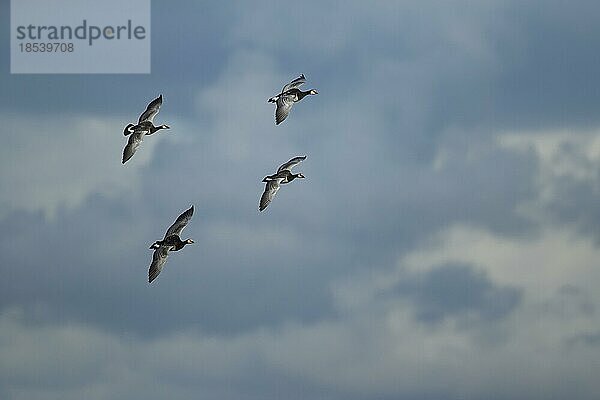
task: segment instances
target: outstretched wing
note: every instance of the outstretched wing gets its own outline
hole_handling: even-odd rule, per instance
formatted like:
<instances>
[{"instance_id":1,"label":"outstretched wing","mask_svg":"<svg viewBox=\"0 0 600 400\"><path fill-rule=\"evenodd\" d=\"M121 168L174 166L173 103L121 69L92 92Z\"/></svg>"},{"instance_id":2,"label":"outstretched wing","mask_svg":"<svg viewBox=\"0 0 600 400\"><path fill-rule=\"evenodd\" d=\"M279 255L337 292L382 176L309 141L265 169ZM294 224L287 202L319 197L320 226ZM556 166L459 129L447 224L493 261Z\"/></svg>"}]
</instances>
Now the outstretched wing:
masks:
<instances>
[{"instance_id":1,"label":"outstretched wing","mask_svg":"<svg viewBox=\"0 0 600 400\"><path fill-rule=\"evenodd\" d=\"M306 156L298 156L291 159L285 163L280 166L277 171L277 173L279 173L285 170L291 171L293 167L301 162L306 159Z\"/></svg>"},{"instance_id":2,"label":"outstretched wing","mask_svg":"<svg viewBox=\"0 0 600 400\"><path fill-rule=\"evenodd\" d=\"M152 124L154 118L158 113L163 100L161 95L149 103L145 111L141 114L139 118L138 123L139 124L145 121L150 121Z\"/></svg>"},{"instance_id":3,"label":"outstretched wing","mask_svg":"<svg viewBox=\"0 0 600 400\"><path fill-rule=\"evenodd\" d=\"M293 100L293 96L285 95L281 95L277 100L276 104L277 106L275 114L275 121L277 125L284 121L288 116L294 103Z\"/></svg>"},{"instance_id":4,"label":"outstretched wing","mask_svg":"<svg viewBox=\"0 0 600 400\"><path fill-rule=\"evenodd\" d=\"M165 235L165 239L170 236L175 235L180 236L181 232L186 226L192 217L194 212L194 206L192 205L188 210L184 211L168 229Z\"/></svg>"},{"instance_id":5,"label":"outstretched wing","mask_svg":"<svg viewBox=\"0 0 600 400\"><path fill-rule=\"evenodd\" d=\"M130 135L127 144L124 149L123 154L122 162L123 164L129 160L135 153L137 149L141 143L145 135L144 131L136 132Z\"/></svg>"},{"instance_id":6,"label":"outstretched wing","mask_svg":"<svg viewBox=\"0 0 600 400\"><path fill-rule=\"evenodd\" d=\"M299 77L293 80L289 83L285 85L282 89L281 93L284 93L289 90L295 88L297 88L306 82L306 79L303 73Z\"/></svg>"},{"instance_id":7,"label":"outstretched wing","mask_svg":"<svg viewBox=\"0 0 600 400\"><path fill-rule=\"evenodd\" d=\"M268 181L265 186L265 189L261 197L259 207L259 211L263 211L271 202L280 188L280 183L282 180L282 178L278 178L273 180Z\"/></svg>"},{"instance_id":8,"label":"outstretched wing","mask_svg":"<svg viewBox=\"0 0 600 400\"><path fill-rule=\"evenodd\" d=\"M153 257L152 262L149 268L149 284L160 274L167 259L169 250L168 246L161 246L153 252Z\"/></svg>"}]
</instances>

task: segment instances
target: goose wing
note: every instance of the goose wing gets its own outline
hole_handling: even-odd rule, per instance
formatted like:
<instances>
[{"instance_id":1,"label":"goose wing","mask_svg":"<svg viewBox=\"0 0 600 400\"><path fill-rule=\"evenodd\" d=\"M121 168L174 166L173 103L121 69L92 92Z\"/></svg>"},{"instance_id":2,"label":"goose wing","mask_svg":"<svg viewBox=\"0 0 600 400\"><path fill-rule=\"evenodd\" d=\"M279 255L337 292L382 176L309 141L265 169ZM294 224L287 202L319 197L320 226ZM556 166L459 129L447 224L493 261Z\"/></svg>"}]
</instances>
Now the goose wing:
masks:
<instances>
[{"instance_id":1,"label":"goose wing","mask_svg":"<svg viewBox=\"0 0 600 400\"><path fill-rule=\"evenodd\" d=\"M301 162L306 159L306 156L298 156L291 159L285 163L280 166L277 171L277 173L279 173L285 170L291 171L293 167Z\"/></svg>"},{"instance_id":2,"label":"goose wing","mask_svg":"<svg viewBox=\"0 0 600 400\"><path fill-rule=\"evenodd\" d=\"M165 239L170 236L175 235L180 236L182 231L186 226L192 217L194 212L194 206L192 205L188 210L184 211L168 229L165 235Z\"/></svg>"},{"instance_id":3,"label":"goose wing","mask_svg":"<svg viewBox=\"0 0 600 400\"><path fill-rule=\"evenodd\" d=\"M154 118L158 113L163 100L161 95L150 102L147 107L145 111L141 114L139 118L138 123L139 124L145 121L150 121L152 124Z\"/></svg>"},{"instance_id":4,"label":"goose wing","mask_svg":"<svg viewBox=\"0 0 600 400\"><path fill-rule=\"evenodd\" d=\"M169 247L165 246L161 246L154 251L153 255L152 262L149 268L149 284L159 275L163 268L168 256Z\"/></svg>"},{"instance_id":5,"label":"goose wing","mask_svg":"<svg viewBox=\"0 0 600 400\"><path fill-rule=\"evenodd\" d=\"M283 86L281 94L282 93L284 93L289 90L295 88L297 88L306 82L306 78L302 73L299 77L293 80L289 83Z\"/></svg>"},{"instance_id":6,"label":"goose wing","mask_svg":"<svg viewBox=\"0 0 600 400\"><path fill-rule=\"evenodd\" d=\"M273 199L280 188L280 184L283 178L278 178L273 180L268 181L265 186L265 189L261 197L259 207L259 211L263 211L270 203Z\"/></svg>"},{"instance_id":7,"label":"goose wing","mask_svg":"<svg viewBox=\"0 0 600 400\"><path fill-rule=\"evenodd\" d=\"M294 103L293 100L293 96L287 95L280 95L276 102L277 108L276 106L275 119L276 125L277 125L284 121L288 116Z\"/></svg>"},{"instance_id":8,"label":"goose wing","mask_svg":"<svg viewBox=\"0 0 600 400\"><path fill-rule=\"evenodd\" d=\"M129 136L128 142L124 149L123 154L122 162L123 164L129 160L135 153L137 149L141 143L145 135L144 131L139 132L135 132Z\"/></svg>"}]
</instances>

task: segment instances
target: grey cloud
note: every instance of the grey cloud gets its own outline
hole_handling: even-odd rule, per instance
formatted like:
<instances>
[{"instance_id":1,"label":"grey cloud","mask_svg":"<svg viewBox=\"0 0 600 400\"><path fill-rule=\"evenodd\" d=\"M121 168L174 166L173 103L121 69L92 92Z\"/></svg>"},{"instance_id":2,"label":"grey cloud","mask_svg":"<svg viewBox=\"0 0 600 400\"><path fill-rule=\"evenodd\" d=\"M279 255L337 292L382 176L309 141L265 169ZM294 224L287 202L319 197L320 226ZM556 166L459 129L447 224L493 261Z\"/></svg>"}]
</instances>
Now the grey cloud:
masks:
<instances>
[{"instance_id":1,"label":"grey cloud","mask_svg":"<svg viewBox=\"0 0 600 400\"><path fill-rule=\"evenodd\" d=\"M548 216L558 223L575 226L582 234L592 236L596 243L600 243L600 231L596 222L600 217L600 212L598 188L598 182L585 180L580 180L565 176L561 177L555 178L555 185L557 192L545 209Z\"/></svg>"},{"instance_id":2,"label":"grey cloud","mask_svg":"<svg viewBox=\"0 0 600 400\"><path fill-rule=\"evenodd\" d=\"M449 264L436 267L425 273L404 276L391 292L398 297L407 299L415 306L415 316L417 320L426 323L436 323L448 318L460 318L473 319L477 322L488 322L503 318L513 311L519 305L522 295L522 291L515 287L495 285L483 271L479 271L472 266L455 264Z\"/></svg>"},{"instance_id":3,"label":"grey cloud","mask_svg":"<svg viewBox=\"0 0 600 400\"><path fill-rule=\"evenodd\" d=\"M573 345L582 344L588 346L600 346L600 332L594 332L590 333L583 333L572 337L567 340L567 345Z\"/></svg>"},{"instance_id":4,"label":"grey cloud","mask_svg":"<svg viewBox=\"0 0 600 400\"><path fill-rule=\"evenodd\" d=\"M229 334L261 326L278 324L289 320L314 321L332 313L325 283L316 278L323 267L317 255L301 256L302 248L292 249L290 255L298 254L298 260L288 260L285 254L270 256L266 250L261 254L243 250L248 246L246 238L256 229L240 230L230 232L220 230L224 236L211 240L211 219L202 218L206 208L198 207L195 219L185 232L198 242L181 253L172 256L159 280L150 287L147 282L147 270L151 257L148 245L162 234L179 210L167 209L159 211L151 205L140 207L137 198L109 200L98 195L90 197L77 212L62 212L49 224L40 214L16 213L1 222L2 230L0 269L11 282L0 294L0 306L5 310L17 306L25 307L29 321L37 323L79 321L113 331L128 332L144 336L154 336L191 327L206 332Z\"/></svg>"},{"instance_id":5,"label":"grey cloud","mask_svg":"<svg viewBox=\"0 0 600 400\"><path fill-rule=\"evenodd\" d=\"M43 115L56 114L90 114L112 116L130 110L135 115L140 112L134 107L142 107L159 93L163 93L171 114L188 115L193 112L194 97L197 91L216 76L226 61L225 30L229 29L227 9L215 4L195 4L180 2L180 5L157 3L152 5L151 37L152 49L152 75L91 74L55 75L9 75L9 63L2 63L0 81L4 95L0 95L0 107L5 111L19 111L26 110ZM10 26L9 1L1 1L0 6L0 19L4 26ZM5 56L9 54L9 40L0 42L0 49Z\"/></svg>"},{"instance_id":6,"label":"grey cloud","mask_svg":"<svg viewBox=\"0 0 600 400\"><path fill-rule=\"evenodd\" d=\"M560 287L556 294L542 304L542 311L550 316L559 318L566 323L580 318L591 320L595 317L597 306L592 295L583 288L573 285L565 285Z\"/></svg>"}]
</instances>

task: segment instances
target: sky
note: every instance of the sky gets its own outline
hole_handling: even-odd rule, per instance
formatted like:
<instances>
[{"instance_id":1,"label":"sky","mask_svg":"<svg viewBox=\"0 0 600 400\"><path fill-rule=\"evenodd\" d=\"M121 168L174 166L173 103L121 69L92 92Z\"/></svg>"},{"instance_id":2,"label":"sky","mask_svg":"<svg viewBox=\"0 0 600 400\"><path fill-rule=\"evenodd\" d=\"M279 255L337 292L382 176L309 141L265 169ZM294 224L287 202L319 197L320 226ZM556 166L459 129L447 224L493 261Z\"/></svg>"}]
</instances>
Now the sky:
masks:
<instances>
[{"instance_id":1,"label":"sky","mask_svg":"<svg viewBox=\"0 0 600 400\"><path fill-rule=\"evenodd\" d=\"M0 398L9 400L300 399L338 400L595 399L600 391L600 265L600 33L598 1L514 0L299 1L152 2L152 73L148 75L11 75L9 57L9 0L0 0L0 139ZM148 285L149 245L161 237L178 214L193 204L196 212L183 235L197 242L170 257L158 280ZM122 166L123 130L158 93L165 99L156 121L172 127L146 139L132 160ZM308 157L297 169L307 177L284 186L264 213L257 212L263 177L297 154ZM266 101L300 73L319 94L302 100L280 126L274 125L274 107Z\"/></svg>"}]
</instances>

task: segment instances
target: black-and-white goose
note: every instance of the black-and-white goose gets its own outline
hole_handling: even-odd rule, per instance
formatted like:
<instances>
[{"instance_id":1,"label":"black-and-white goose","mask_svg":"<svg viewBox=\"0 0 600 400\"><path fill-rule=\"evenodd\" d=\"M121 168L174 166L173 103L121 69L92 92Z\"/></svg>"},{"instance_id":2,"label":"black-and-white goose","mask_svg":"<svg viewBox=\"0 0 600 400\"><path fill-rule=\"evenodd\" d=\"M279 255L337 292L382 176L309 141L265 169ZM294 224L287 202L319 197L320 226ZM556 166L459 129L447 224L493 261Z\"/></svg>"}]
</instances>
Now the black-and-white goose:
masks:
<instances>
[{"instance_id":1,"label":"black-and-white goose","mask_svg":"<svg viewBox=\"0 0 600 400\"><path fill-rule=\"evenodd\" d=\"M301 162L306 159L306 156L298 156L291 159L285 163L280 166L275 174L271 175L265 177L262 182L267 182L274 179L280 178L284 179L280 182L283 184L287 184L297 178L305 178L303 174L301 173L296 174L292 173L292 168Z\"/></svg>"},{"instance_id":2,"label":"black-and-white goose","mask_svg":"<svg viewBox=\"0 0 600 400\"><path fill-rule=\"evenodd\" d=\"M129 160L135 153L137 149L146 135L151 135L162 129L170 129L168 125L164 125L155 126L153 122L154 118L159 112L163 99L161 94L160 96L150 102L144 112L140 116L137 124L128 123L123 132L125 136L129 136L128 142L125 148L124 147L122 162L123 164Z\"/></svg>"},{"instance_id":3,"label":"black-and-white goose","mask_svg":"<svg viewBox=\"0 0 600 400\"><path fill-rule=\"evenodd\" d=\"M307 81L303 73L302 75L285 85L282 89L281 93L270 98L268 102L276 103L275 121L277 126L284 121L288 116L294 103L298 102L308 95L315 95L319 93L314 89L306 91L299 90L299 87Z\"/></svg>"},{"instance_id":4,"label":"black-and-white goose","mask_svg":"<svg viewBox=\"0 0 600 400\"><path fill-rule=\"evenodd\" d=\"M180 236L183 230L187 225L193 215L194 209L193 204L188 210L184 211L168 229L163 239L155 242L149 248L155 250L153 254L152 262L149 268L149 284L161 273L170 251L179 251L188 244L193 244L195 240L191 239L181 240Z\"/></svg>"},{"instance_id":5,"label":"black-and-white goose","mask_svg":"<svg viewBox=\"0 0 600 400\"><path fill-rule=\"evenodd\" d=\"M289 183L297 178L305 178L305 176L301 173L296 174L292 173L292 168L304 160L307 156L299 156L291 159L280 166L275 174L263 178L262 182L266 182L265 189L261 197L259 205L259 211L263 211L271 202L280 188L281 185Z\"/></svg>"}]
</instances>

